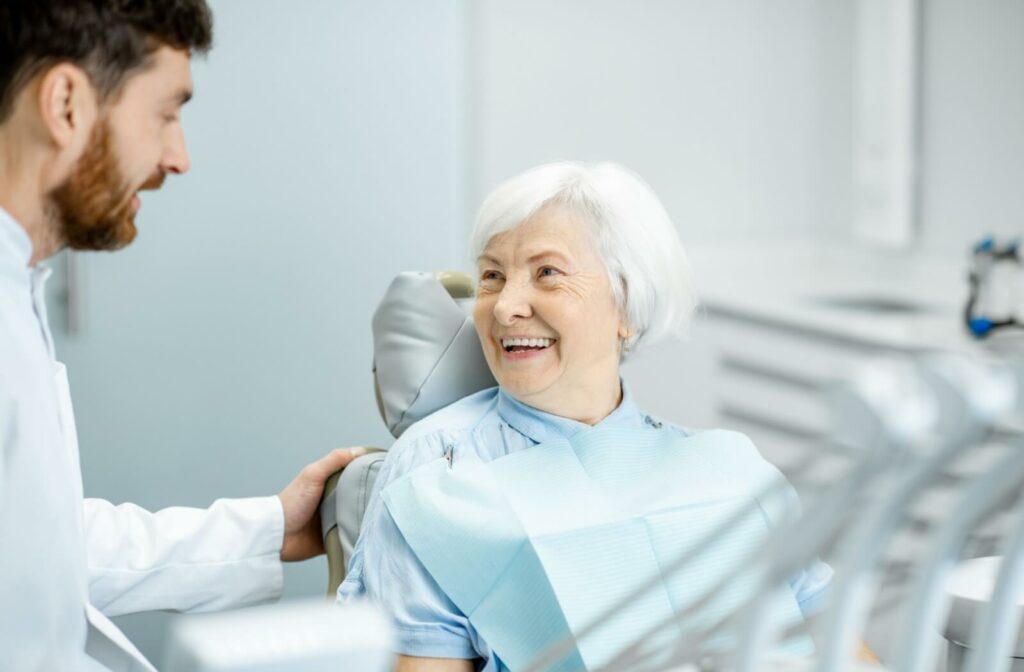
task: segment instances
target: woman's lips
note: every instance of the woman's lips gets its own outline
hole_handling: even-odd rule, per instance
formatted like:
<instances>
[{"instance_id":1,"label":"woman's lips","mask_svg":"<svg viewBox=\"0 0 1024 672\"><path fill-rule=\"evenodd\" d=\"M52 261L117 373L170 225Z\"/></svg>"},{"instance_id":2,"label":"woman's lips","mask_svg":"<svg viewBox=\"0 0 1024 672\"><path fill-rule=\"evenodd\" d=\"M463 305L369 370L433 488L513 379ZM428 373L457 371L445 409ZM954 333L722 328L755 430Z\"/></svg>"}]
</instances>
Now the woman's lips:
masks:
<instances>
[{"instance_id":1,"label":"woman's lips","mask_svg":"<svg viewBox=\"0 0 1024 672\"><path fill-rule=\"evenodd\" d=\"M543 356L552 349L557 341L553 341L549 346L540 348L535 347L518 349L514 348L510 350L503 347L499 341L498 348L503 358L510 361L525 361Z\"/></svg>"},{"instance_id":2,"label":"woman's lips","mask_svg":"<svg viewBox=\"0 0 1024 672\"><path fill-rule=\"evenodd\" d=\"M540 357L547 353L552 348L548 347L548 348L533 350L511 351L512 352L502 350L502 356L507 359L513 361L522 361Z\"/></svg>"}]
</instances>

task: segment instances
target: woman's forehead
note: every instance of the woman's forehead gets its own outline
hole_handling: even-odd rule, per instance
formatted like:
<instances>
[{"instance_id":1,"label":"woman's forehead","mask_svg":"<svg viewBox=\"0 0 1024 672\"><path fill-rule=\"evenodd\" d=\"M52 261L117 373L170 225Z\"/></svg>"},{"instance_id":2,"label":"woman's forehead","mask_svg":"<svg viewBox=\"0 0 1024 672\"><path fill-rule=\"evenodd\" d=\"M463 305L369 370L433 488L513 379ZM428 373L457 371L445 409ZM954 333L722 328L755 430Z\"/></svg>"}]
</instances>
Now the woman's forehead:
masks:
<instances>
[{"instance_id":1,"label":"woman's forehead","mask_svg":"<svg viewBox=\"0 0 1024 672\"><path fill-rule=\"evenodd\" d=\"M563 208L546 207L514 227L491 238L480 258L501 261L531 262L545 256L555 255L578 261L582 257L592 257L594 253L592 230L580 217Z\"/></svg>"}]
</instances>

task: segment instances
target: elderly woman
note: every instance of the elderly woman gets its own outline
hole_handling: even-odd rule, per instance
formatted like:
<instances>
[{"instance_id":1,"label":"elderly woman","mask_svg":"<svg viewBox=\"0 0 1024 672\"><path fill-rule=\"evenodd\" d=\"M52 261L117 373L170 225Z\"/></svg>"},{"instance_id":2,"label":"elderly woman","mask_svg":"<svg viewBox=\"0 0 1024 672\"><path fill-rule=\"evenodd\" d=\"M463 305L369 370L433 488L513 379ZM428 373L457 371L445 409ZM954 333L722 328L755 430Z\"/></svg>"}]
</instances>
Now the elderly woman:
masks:
<instances>
[{"instance_id":1,"label":"elderly woman","mask_svg":"<svg viewBox=\"0 0 1024 672\"><path fill-rule=\"evenodd\" d=\"M725 492L751 499L757 486L779 476L740 435L724 432L697 432L661 423L639 409L619 374L622 360L649 343L684 330L696 305L687 259L674 227L653 191L634 174L615 164L556 163L532 169L500 185L484 202L471 242L479 273L474 320L488 365L499 385L456 402L408 429L391 449L377 481L377 490L339 596L367 596L390 610L398 629L399 670L498 670L518 666L579 625L583 614L595 614L642 583L645 558L681 549L706 520L693 517L694 503L717 503ZM829 581L831 569L819 563L791 579L793 610L807 611ZM625 626L653 626L661 605L639 596ZM661 518L652 514L645 488L659 499ZM570 660L567 667L585 666L591 651ZM642 518L643 540L627 541ZM683 580L667 592L697 590ZM574 585L588 577L601 577L591 586ZM598 534L614 527L614 537Z\"/></svg>"}]
</instances>

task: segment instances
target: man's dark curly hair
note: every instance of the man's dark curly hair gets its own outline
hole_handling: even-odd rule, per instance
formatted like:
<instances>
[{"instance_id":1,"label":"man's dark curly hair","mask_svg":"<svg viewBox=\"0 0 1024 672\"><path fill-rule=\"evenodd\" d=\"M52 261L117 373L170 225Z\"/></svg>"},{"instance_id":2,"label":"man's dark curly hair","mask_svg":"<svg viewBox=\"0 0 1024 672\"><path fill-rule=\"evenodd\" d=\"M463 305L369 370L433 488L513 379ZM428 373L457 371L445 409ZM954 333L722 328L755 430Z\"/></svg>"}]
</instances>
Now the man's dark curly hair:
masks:
<instances>
[{"instance_id":1,"label":"man's dark curly hair","mask_svg":"<svg viewBox=\"0 0 1024 672\"><path fill-rule=\"evenodd\" d=\"M14 101L21 89L37 75L56 63L69 62L83 68L104 101L114 97L132 72L147 65L153 53L162 45L204 54L212 46L212 13L204 0L0 0L0 124L12 113Z\"/></svg>"}]
</instances>

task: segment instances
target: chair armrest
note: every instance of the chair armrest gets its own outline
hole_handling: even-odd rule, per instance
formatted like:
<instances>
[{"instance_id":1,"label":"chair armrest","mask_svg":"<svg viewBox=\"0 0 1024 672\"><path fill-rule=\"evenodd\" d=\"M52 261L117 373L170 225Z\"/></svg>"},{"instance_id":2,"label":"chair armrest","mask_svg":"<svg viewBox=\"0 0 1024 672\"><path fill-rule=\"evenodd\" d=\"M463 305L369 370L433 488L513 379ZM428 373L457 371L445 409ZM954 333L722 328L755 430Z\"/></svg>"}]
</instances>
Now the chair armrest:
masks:
<instances>
[{"instance_id":1,"label":"chair armrest","mask_svg":"<svg viewBox=\"0 0 1024 672\"><path fill-rule=\"evenodd\" d=\"M368 505L375 481L386 452L381 449L368 447L367 454L357 458L344 468L331 476L326 482L320 506L321 525L328 565L328 598L334 597L346 574L347 564L356 543L364 514Z\"/></svg>"}]
</instances>

